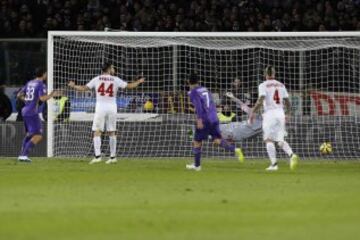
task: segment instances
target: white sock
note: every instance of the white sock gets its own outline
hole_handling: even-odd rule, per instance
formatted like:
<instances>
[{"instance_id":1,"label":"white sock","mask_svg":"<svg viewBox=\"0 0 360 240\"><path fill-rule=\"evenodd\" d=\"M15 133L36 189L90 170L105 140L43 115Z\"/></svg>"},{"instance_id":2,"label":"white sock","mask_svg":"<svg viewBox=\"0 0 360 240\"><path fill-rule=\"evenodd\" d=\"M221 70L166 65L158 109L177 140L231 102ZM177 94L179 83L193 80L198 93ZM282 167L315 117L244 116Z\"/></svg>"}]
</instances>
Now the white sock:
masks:
<instances>
[{"instance_id":1,"label":"white sock","mask_svg":"<svg viewBox=\"0 0 360 240\"><path fill-rule=\"evenodd\" d=\"M97 136L93 138L94 148L95 156L100 156L101 154L101 137L99 136Z\"/></svg>"},{"instance_id":2,"label":"white sock","mask_svg":"<svg viewBox=\"0 0 360 240\"><path fill-rule=\"evenodd\" d=\"M281 145L279 144L280 146L289 157L293 154L293 152L291 148L287 142L285 140Z\"/></svg>"},{"instance_id":3,"label":"white sock","mask_svg":"<svg viewBox=\"0 0 360 240\"><path fill-rule=\"evenodd\" d=\"M270 159L272 165L275 165L277 163L276 156L276 150L275 146L273 142L267 142L266 145L267 152Z\"/></svg>"},{"instance_id":4,"label":"white sock","mask_svg":"<svg viewBox=\"0 0 360 240\"><path fill-rule=\"evenodd\" d=\"M116 150L117 144L117 140L116 136L111 136L109 137L110 153L110 157L116 157Z\"/></svg>"}]
</instances>

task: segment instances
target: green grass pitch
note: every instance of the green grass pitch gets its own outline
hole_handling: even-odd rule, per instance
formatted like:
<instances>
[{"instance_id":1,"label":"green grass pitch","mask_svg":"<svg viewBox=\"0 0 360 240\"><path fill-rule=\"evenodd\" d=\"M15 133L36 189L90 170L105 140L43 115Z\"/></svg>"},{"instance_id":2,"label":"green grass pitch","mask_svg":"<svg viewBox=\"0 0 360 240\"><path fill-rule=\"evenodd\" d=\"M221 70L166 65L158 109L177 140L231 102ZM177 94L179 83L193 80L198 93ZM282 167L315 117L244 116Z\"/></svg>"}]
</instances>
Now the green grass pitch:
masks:
<instances>
[{"instance_id":1,"label":"green grass pitch","mask_svg":"<svg viewBox=\"0 0 360 240\"><path fill-rule=\"evenodd\" d=\"M315 239L360 239L360 161L303 161L296 172L291 172L284 161L280 162L280 171L269 173L264 171L269 161L261 160L251 160L242 165L233 160L219 161L211 160L203 161L203 172L191 172L184 169L186 159L131 159L121 160L118 164L109 166L104 164L88 165L87 160L43 159L36 158L32 164L16 164L13 158L0 159L0 239L9 240L24 239L29 240L68 239L122 239L126 240L139 239L169 239L173 240L196 239L235 239L288 239L294 240Z\"/></svg>"}]
</instances>

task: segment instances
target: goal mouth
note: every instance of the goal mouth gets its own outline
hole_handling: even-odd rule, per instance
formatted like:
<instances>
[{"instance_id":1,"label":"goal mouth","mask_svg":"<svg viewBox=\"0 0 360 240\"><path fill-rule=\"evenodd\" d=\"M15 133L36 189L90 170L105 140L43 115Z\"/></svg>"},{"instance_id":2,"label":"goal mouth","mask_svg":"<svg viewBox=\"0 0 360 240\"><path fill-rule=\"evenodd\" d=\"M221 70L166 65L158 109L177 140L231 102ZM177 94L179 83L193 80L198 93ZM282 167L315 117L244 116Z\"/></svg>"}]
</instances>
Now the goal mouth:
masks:
<instances>
[{"instance_id":1,"label":"goal mouth","mask_svg":"<svg viewBox=\"0 0 360 240\"><path fill-rule=\"evenodd\" d=\"M246 121L247 115L224 95L229 90L253 107L257 97L257 87L263 80L263 71L268 64L276 68L276 78L287 86L293 107L292 116L287 125L287 140L298 154L304 158L324 157L318 149L323 142L331 142L333 150L326 158L360 158L359 137L360 93L359 89L360 67L360 36L359 32L273 33L156 33L108 32L82 32L50 31L48 41L48 85L49 91L62 88L71 101L69 121L63 122L56 120L56 101L49 102L48 131L48 156L92 156L92 137L91 124L94 111L95 97L92 92L78 93L67 89L68 80L74 80L79 84L85 84L92 78L100 73L101 64L108 61L113 63L117 71L117 76L127 81L131 81L141 74L146 78L145 84L136 90L119 92L117 100L118 112L117 130L118 138L118 155L126 157L191 157L192 140L188 133L194 124L194 113L188 98L186 79L189 73L196 72L199 76L202 84L210 90L219 108L227 104L235 114L237 122ZM246 158L257 158L266 156L261 133L235 143L243 148ZM213 145L210 139L204 143L203 151L205 156L229 157L229 155ZM105 136L103 154L108 152L108 141ZM148 100L153 102L148 107L144 107ZM236 87L235 81L240 80L240 85Z\"/></svg>"}]
</instances>

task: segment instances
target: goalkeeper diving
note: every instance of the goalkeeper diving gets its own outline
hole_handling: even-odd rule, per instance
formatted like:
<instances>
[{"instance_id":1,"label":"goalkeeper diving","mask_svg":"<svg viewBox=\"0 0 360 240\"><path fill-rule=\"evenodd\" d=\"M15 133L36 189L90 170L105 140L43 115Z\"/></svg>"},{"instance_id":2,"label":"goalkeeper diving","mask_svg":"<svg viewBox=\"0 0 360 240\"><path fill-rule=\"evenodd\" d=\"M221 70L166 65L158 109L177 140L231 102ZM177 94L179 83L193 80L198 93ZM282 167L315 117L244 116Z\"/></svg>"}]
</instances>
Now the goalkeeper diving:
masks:
<instances>
[{"instance_id":1,"label":"goalkeeper diving","mask_svg":"<svg viewBox=\"0 0 360 240\"><path fill-rule=\"evenodd\" d=\"M262 133L262 118L259 114L255 119L254 122L250 124L249 121L246 120L238 122L232 122L232 118L235 116L231 116L231 111L227 114L220 112L218 116L220 123L220 129L222 137L230 141L237 142L241 142L245 140L258 135ZM251 109L249 106L239 99L234 96L232 92L227 92L225 96L229 98L236 103L236 107L240 109L247 114L249 114ZM192 134L195 130L193 128L190 132L190 136L192 139Z\"/></svg>"},{"instance_id":2,"label":"goalkeeper diving","mask_svg":"<svg viewBox=\"0 0 360 240\"><path fill-rule=\"evenodd\" d=\"M223 138L229 140L240 142L249 138L253 137L262 133L262 118L259 114L256 118L253 123L250 124L247 120L239 122L233 122L220 119L220 128ZM240 109L247 114L249 114L251 110L249 106L239 99L234 96L231 92L226 92L226 96L236 103L236 107Z\"/></svg>"}]
</instances>

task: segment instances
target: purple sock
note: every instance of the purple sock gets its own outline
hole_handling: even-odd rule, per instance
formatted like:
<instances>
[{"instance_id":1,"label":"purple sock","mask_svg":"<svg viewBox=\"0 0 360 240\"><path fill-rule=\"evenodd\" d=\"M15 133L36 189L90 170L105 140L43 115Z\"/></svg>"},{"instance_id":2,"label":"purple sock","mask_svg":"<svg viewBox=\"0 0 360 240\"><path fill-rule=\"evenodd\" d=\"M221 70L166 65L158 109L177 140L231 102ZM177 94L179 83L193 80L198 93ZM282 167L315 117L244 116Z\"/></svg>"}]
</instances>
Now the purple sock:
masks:
<instances>
[{"instance_id":1,"label":"purple sock","mask_svg":"<svg viewBox=\"0 0 360 240\"><path fill-rule=\"evenodd\" d=\"M221 141L220 146L226 150L229 151L234 152L235 150L235 145L233 144L231 144L227 141L223 139L221 139Z\"/></svg>"},{"instance_id":2,"label":"purple sock","mask_svg":"<svg viewBox=\"0 0 360 240\"><path fill-rule=\"evenodd\" d=\"M25 136L22 143L22 146L20 155L23 156L25 148L25 147L29 140L30 141L32 137L33 136Z\"/></svg>"},{"instance_id":3,"label":"purple sock","mask_svg":"<svg viewBox=\"0 0 360 240\"><path fill-rule=\"evenodd\" d=\"M193 148L194 158L194 162L196 167L200 166L201 156L201 148Z\"/></svg>"},{"instance_id":4,"label":"purple sock","mask_svg":"<svg viewBox=\"0 0 360 240\"><path fill-rule=\"evenodd\" d=\"M24 149L22 153L22 156L28 156L28 155L30 151L35 145L36 144L32 143L31 139L30 141L28 141L25 145Z\"/></svg>"}]
</instances>

